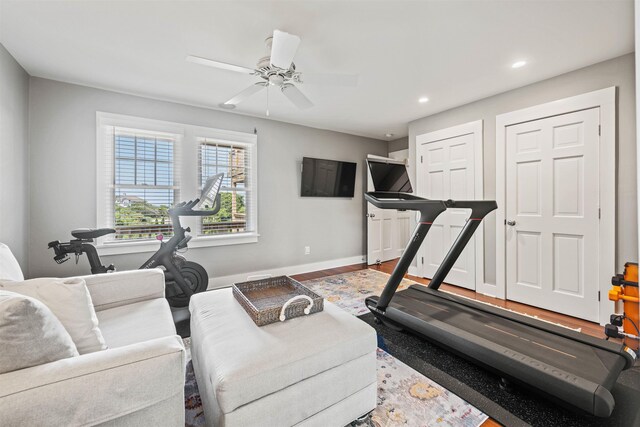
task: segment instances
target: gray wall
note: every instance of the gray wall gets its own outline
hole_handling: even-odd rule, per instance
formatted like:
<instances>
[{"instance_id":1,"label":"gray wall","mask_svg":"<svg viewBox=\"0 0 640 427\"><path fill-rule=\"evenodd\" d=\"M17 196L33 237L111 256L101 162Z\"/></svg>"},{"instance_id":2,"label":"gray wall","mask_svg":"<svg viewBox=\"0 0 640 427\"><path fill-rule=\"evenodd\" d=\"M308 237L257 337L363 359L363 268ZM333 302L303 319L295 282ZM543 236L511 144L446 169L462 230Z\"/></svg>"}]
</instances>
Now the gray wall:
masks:
<instances>
[{"instance_id":1,"label":"gray wall","mask_svg":"<svg viewBox=\"0 0 640 427\"><path fill-rule=\"evenodd\" d=\"M408 148L408 136L406 137L398 138L398 139L391 141L388 142L388 150L390 153L396 151L402 150Z\"/></svg>"},{"instance_id":2,"label":"gray wall","mask_svg":"<svg viewBox=\"0 0 640 427\"><path fill-rule=\"evenodd\" d=\"M484 123L484 198L494 198L496 182L495 120L497 115L555 100L613 86L617 87L617 242L616 254L617 271L622 271L623 262L638 260L638 234L636 178L635 66L634 53L623 56L546 80L427 117L409 123L409 135L410 163L415 166L415 146L416 136L428 132L481 119ZM495 215L490 215L485 222L485 283L496 284L495 262L496 254L495 232L496 228ZM398 146L396 150L406 147Z\"/></svg>"},{"instance_id":3,"label":"gray wall","mask_svg":"<svg viewBox=\"0 0 640 427\"><path fill-rule=\"evenodd\" d=\"M244 132L258 131L259 243L190 249L186 257L205 266L213 277L364 255L366 243L362 181L365 176L364 160L367 154L387 155L387 142L246 116L139 97L32 77L30 86L31 200L31 229L29 257L32 276L78 274L90 271L85 260L78 267L71 261L58 267L46 245L51 240L68 238L70 229L96 225L96 111L108 112ZM357 162L359 170L354 199L300 198L300 164L303 156L318 157ZM105 257L106 263L115 263L120 270L138 268L150 253ZM311 246L311 254L304 256L304 246Z\"/></svg>"},{"instance_id":4,"label":"gray wall","mask_svg":"<svg viewBox=\"0 0 640 427\"><path fill-rule=\"evenodd\" d=\"M28 222L29 214L28 181L28 94L29 76L0 43L0 241L10 246L24 272L28 272L28 237L29 233Z\"/></svg>"}]
</instances>

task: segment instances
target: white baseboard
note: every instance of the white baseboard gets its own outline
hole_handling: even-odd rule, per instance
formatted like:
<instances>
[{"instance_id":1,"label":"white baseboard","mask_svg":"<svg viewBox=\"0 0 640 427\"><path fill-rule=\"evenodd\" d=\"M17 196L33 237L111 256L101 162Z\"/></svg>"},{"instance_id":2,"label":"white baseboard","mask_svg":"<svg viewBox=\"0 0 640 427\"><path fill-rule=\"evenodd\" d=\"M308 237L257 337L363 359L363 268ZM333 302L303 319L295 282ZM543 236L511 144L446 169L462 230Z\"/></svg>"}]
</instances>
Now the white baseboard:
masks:
<instances>
[{"instance_id":1,"label":"white baseboard","mask_svg":"<svg viewBox=\"0 0 640 427\"><path fill-rule=\"evenodd\" d=\"M481 287L477 287L476 291L477 293L496 298L497 292L497 285L495 284L484 283Z\"/></svg>"},{"instance_id":2,"label":"white baseboard","mask_svg":"<svg viewBox=\"0 0 640 427\"><path fill-rule=\"evenodd\" d=\"M408 274L411 275L418 277L419 277L418 270L419 269L415 266L410 266L408 270Z\"/></svg>"},{"instance_id":3,"label":"white baseboard","mask_svg":"<svg viewBox=\"0 0 640 427\"><path fill-rule=\"evenodd\" d=\"M254 271L219 277L209 278L208 290L232 286L233 283L243 282L246 281L248 276L256 276L269 275L273 276L286 275L292 275L328 269L335 268L343 266L356 264L364 262L365 255L357 256L300 265L274 268L265 270Z\"/></svg>"}]
</instances>

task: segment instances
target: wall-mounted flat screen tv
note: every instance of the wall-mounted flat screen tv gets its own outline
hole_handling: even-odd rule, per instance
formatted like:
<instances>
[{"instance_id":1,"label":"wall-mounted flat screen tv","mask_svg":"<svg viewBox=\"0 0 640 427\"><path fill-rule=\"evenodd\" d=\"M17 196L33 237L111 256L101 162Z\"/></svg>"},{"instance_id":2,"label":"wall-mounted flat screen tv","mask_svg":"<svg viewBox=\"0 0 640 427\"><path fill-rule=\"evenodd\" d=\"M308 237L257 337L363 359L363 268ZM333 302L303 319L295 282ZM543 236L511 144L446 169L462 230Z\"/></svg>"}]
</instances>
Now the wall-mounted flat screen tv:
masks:
<instances>
[{"instance_id":1,"label":"wall-mounted flat screen tv","mask_svg":"<svg viewBox=\"0 0 640 427\"><path fill-rule=\"evenodd\" d=\"M355 182L356 174L356 163L314 158L304 157L302 164L301 197L354 197Z\"/></svg>"},{"instance_id":2,"label":"wall-mounted flat screen tv","mask_svg":"<svg viewBox=\"0 0 640 427\"><path fill-rule=\"evenodd\" d=\"M412 193L412 188L408 175L407 170L405 165L401 163L395 163L382 160L375 160L369 159L367 161L371 175L375 190L375 191L386 192L397 192Z\"/></svg>"}]
</instances>

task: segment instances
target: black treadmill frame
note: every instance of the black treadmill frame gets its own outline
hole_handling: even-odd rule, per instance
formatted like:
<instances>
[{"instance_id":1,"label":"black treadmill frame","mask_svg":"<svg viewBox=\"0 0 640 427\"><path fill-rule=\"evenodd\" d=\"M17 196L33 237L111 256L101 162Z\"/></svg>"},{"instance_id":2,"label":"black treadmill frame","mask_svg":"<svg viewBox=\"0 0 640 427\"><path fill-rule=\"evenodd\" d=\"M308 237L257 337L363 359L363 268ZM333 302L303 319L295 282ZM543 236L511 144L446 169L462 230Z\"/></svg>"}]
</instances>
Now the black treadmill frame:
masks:
<instances>
[{"instance_id":1,"label":"black treadmill frame","mask_svg":"<svg viewBox=\"0 0 640 427\"><path fill-rule=\"evenodd\" d=\"M532 386L548 395L559 397L569 404L595 415L605 417L610 415L615 403L609 390L613 385L620 371L631 367L635 360L622 345L588 336L562 327L453 295L442 293L438 289L486 215L497 208L495 201L446 201L430 200L404 193L367 192L364 198L378 208L385 209L416 210L420 212L420 218L413 235L380 296L366 298L366 305L377 318L396 327L405 327L421 336L430 340L504 376L524 383L547 382L549 386L565 389L563 393L551 393L539 384ZM448 208L471 209L471 215L431 280L429 286L413 285L409 289L423 292L427 296L443 298L458 304L502 318L621 356L609 371L615 372L614 377L607 381L611 384L596 384L586 379L561 370L501 346L481 342L486 340L431 318L427 321L419 318L421 314L399 304L389 305L397 289L435 219ZM503 369L482 359L482 355L494 347L494 358L504 364ZM473 347L474 351L465 351L461 347ZM576 392L583 389L583 395Z\"/></svg>"}]
</instances>

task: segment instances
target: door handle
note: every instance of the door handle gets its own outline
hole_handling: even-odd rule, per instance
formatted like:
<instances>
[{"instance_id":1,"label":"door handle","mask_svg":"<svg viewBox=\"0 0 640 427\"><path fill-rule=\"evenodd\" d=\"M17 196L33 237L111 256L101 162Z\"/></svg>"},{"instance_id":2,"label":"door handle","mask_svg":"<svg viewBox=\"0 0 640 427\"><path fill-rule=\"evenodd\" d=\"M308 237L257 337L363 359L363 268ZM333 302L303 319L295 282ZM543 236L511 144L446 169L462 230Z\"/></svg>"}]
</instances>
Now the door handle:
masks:
<instances>
[{"instance_id":1,"label":"door handle","mask_svg":"<svg viewBox=\"0 0 640 427\"><path fill-rule=\"evenodd\" d=\"M367 217L374 218L375 216L375 214L373 213L368 214L370 213L366 214Z\"/></svg>"},{"instance_id":2,"label":"door handle","mask_svg":"<svg viewBox=\"0 0 640 427\"><path fill-rule=\"evenodd\" d=\"M505 223L510 226L514 226L516 225L516 221L512 220L508 221Z\"/></svg>"}]
</instances>

